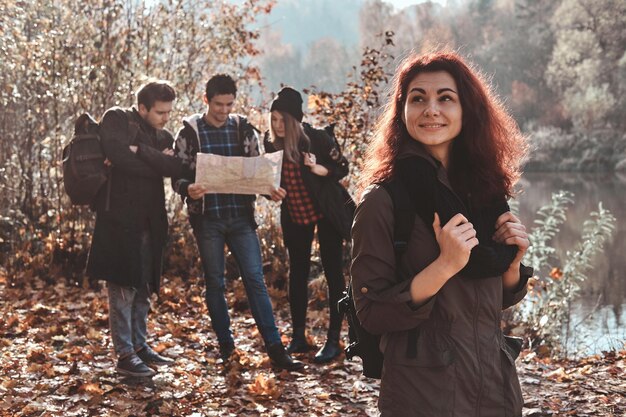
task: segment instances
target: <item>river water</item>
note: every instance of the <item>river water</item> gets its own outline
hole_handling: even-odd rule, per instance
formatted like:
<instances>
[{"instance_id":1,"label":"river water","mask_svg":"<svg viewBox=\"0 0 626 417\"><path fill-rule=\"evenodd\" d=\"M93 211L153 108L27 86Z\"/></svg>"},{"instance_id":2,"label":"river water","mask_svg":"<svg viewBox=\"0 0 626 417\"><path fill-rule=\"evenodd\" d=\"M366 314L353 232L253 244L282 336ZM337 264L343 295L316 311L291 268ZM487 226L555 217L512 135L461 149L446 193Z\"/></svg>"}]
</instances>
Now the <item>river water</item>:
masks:
<instances>
[{"instance_id":1,"label":"river water","mask_svg":"<svg viewBox=\"0 0 626 417\"><path fill-rule=\"evenodd\" d=\"M567 219L552 243L557 251L559 259L565 259L565 251L573 249L580 240L583 222L590 218L589 213L597 210L599 201L616 217L616 226L612 238L594 261L594 267L588 274L588 280L584 282L581 297L573 303L570 334L567 346L570 355L588 355L604 351L624 348L626 337L626 174L537 173L526 173L520 182L524 193L518 197L520 216L527 228L532 227L538 209L550 202L552 193L562 189L574 193L574 204L569 206L567 213Z\"/></svg>"}]
</instances>

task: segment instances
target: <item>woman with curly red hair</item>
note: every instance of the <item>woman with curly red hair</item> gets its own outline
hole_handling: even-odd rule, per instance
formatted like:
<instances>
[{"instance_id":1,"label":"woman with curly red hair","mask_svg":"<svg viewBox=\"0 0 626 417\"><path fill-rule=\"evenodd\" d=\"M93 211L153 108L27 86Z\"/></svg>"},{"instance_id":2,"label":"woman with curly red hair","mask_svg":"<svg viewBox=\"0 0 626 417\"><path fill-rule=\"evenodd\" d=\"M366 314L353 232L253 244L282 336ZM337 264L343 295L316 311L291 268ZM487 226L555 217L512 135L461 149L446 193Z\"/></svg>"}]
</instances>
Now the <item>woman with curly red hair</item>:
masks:
<instances>
[{"instance_id":1,"label":"woman with curly red hair","mask_svg":"<svg viewBox=\"0 0 626 417\"><path fill-rule=\"evenodd\" d=\"M522 400L514 363L519 347L513 339L504 337L500 328L501 311L521 301L526 292L526 284L533 271L520 263L529 245L527 233L518 218L509 211L507 202L520 175L520 163L526 151L525 139L514 121L491 92L488 83L456 53L444 51L410 56L399 67L394 78L392 95L381 117L365 159L366 163L360 184L363 193L352 228L353 258L351 269L357 314L363 326L372 333L381 335L380 348L384 355L379 404L382 416L521 416ZM383 184L391 181L403 188L415 210L415 219L406 250L396 265L394 246L394 220L393 201Z\"/></svg>"}]
</instances>

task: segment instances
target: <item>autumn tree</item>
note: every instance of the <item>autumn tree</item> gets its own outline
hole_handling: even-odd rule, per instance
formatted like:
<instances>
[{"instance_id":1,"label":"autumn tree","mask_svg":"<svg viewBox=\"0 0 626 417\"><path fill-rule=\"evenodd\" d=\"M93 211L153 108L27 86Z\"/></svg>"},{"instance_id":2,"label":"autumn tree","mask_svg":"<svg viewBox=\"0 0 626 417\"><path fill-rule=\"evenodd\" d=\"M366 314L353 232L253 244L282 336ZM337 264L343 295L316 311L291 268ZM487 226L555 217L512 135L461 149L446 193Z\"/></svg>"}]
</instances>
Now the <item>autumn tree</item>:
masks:
<instances>
[{"instance_id":1,"label":"autumn tree","mask_svg":"<svg viewBox=\"0 0 626 417\"><path fill-rule=\"evenodd\" d=\"M302 52L290 44L286 44L282 42L280 32L273 31L269 26L261 30L261 36L259 42L259 48L263 51L262 55L258 57L259 65L263 72L267 86L271 90L277 90L281 83L292 86L298 86L304 84L304 78L301 70L302 56Z\"/></svg>"},{"instance_id":2,"label":"autumn tree","mask_svg":"<svg viewBox=\"0 0 626 417\"><path fill-rule=\"evenodd\" d=\"M349 81L341 92L336 93L320 90L314 87L304 90L309 96L308 108L311 115L319 121L335 125L335 133L344 151L351 160L352 179L358 178L359 170L363 163L362 159L366 148L370 141L381 103L381 90L388 82L391 76L386 70L394 57L388 51L394 46L393 42L394 34L391 30L379 35L379 48L367 47L363 49L360 64L353 67L353 72Z\"/></svg>"},{"instance_id":3,"label":"autumn tree","mask_svg":"<svg viewBox=\"0 0 626 417\"><path fill-rule=\"evenodd\" d=\"M565 108L578 128L588 129L606 126L606 122L619 126L624 126L624 111L626 102L623 93L626 87L619 61L624 59L626 48L626 24L623 19L626 14L626 2L619 0L594 1L590 0L563 0L550 21L557 41L546 73L547 82L559 95Z\"/></svg>"},{"instance_id":4,"label":"autumn tree","mask_svg":"<svg viewBox=\"0 0 626 417\"><path fill-rule=\"evenodd\" d=\"M71 133L73 120L82 112L89 112L98 117L111 105L133 105L133 91L148 77L167 79L174 84L179 96L173 120L179 120L182 113L202 108L201 95L203 85L211 74L217 71L229 72L241 79L239 103L246 104L246 91L258 84L260 77L258 69L249 64L249 57L259 54L255 44L259 32L249 29L258 16L269 13L273 4L272 0L248 0L240 5L206 0L175 0L158 3L128 0L98 0L83 2L64 0L28 2L9 0L0 3L0 72L4 75L0 81L0 130L1 210L10 217L3 219L4 241L23 242L31 249L35 241L43 239L41 247L69 240L59 235L64 227L77 232L81 251L89 237L91 213L83 209L71 207L62 189L60 162L62 148ZM10 259L0 259L16 268L28 261L7 255ZM20 252L14 244L13 253Z\"/></svg>"},{"instance_id":5,"label":"autumn tree","mask_svg":"<svg viewBox=\"0 0 626 417\"><path fill-rule=\"evenodd\" d=\"M515 0L513 12L513 21L501 15L501 19L509 27L509 31L503 31L502 47L501 51L503 60L508 63L505 71L511 75L510 89L507 93L510 98L510 106L521 126L529 128L533 126L551 125L564 127L568 125L568 121L563 113L560 101L547 84L545 74L554 45L554 36L550 26L550 19L559 3L551 0Z\"/></svg>"},{"instance_id":6,"label":"autumn tree","mask_svg":"<svg viewBox=\"0 0 626 417\"><path fill-rule=\"evenodd\" d=\"M378 44L377 36L380 34L393 29L391 20L393 13L393 9L391 5L381 0L365 0L362 7L359 12L359 21L360 43L361 49Z\"/></svg>"},{"instance_id":7,"label":"autumn tree","mask_svg":"<svg viewBox=\"0 0 626 417\"><path fill-rule=\"evenodd\" d=\"M345 86L346 76L350 69L350 63L358 58L357 54L347 48L332 38L323 38L312 44L304 58L302 65L305 70L313 77L309 82L318 86L323 86L326 91L340 92Z\"/></svg>"}]
</instances>

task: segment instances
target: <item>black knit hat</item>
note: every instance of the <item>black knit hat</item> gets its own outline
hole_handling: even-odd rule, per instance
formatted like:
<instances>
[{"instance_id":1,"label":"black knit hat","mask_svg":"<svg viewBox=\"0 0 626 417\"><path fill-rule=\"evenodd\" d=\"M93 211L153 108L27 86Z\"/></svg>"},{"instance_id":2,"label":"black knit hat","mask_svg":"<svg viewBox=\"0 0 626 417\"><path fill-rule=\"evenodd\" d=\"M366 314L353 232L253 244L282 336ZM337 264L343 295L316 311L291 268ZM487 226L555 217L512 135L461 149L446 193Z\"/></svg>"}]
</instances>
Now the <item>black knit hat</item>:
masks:
<instances>
[{"instance_id":1,"label":"black knit hat","mask_svg":"<svg viewBox=\"0 0 626 417\"><path fill-rule=\"evenodd\" d=\"M290 87L283 87L278 93L271 104L270 111L280 111L285 112L293 116L297 120L301 122L303 118L303 113L302 108L303 100L301 94L296 90Z\"/></svg>"}]
</instances>

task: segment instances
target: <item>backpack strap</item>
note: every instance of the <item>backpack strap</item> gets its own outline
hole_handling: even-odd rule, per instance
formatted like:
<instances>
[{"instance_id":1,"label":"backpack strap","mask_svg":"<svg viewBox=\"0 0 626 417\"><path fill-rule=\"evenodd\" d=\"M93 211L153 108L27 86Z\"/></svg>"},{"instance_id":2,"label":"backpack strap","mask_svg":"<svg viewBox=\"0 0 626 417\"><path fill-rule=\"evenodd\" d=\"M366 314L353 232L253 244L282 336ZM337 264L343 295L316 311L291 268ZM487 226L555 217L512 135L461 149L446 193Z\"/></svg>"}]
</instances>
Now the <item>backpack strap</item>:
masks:
<instances>
[{"instance_id":1,"label":"backpack strap","mask_svg":"<svg viewBox=\"0 0 626 417\"><path fill-rule=\"evenodd\" d=\"M239 114L235 114L235 120L237 129L238 139L241 143L241 139L242 133L240 130L241 122Z\"/></svg>"},{"instance_id":2,"label":"backpack strap","mask_svg":"<svg viewBox=\"0 0 626 417\"><path fill-rule=\"evenodd\" d=\"M241 118L239 114L235 114L234 116L237 130L238 141L240 148L241 154L245 156L244 135L243 131L242 130L243 123L241 122Z\"/></svg>"},{"instance_id":3,"label":"backpack strap","mask_svg":"<svg viewBox=\"0 0 626 417\"><path fill-rule=\"evenodd\" d=\"M242 156L259 156L261 153L261 146L259 134L262 133L257 128L248 121L246 117L235 114L235 118L237 129L238 140ZM254 137L254 131L258 135L248 141L249 137L246 136L250 131Z\"/></svg>"},{"instance_id":4,"label":"backpack strap","mask_svg":"<svg viewBox=\"0 0 626 417\"><path fill-rule=\"evenodd\" d=\"M396 276L399 282L407 278L400 275L399 268L400 262L402 257L407 250L416 215L415 207L405 187L399 179L393 179L380 184L388 193L392 199L394 216L394 230L393 234L395 259L396 259ZM417 355L417 350L418 328L409 330L407 341L406 356L414 359Z\"/></svg>"},{"instance_id":5,"label":"backpack strap","mask_svg":"<svg viewBox=\"0 0 626 417\"><path fill-rule=\"evenodd\" d=\"M140 127L138 123L129 119L128 125L128 129L129 145L133 145L136 141L137 136L140 129Z\"/></svg>"},{"instance_id":6,"label":"backpack strap","mask_svg":"<svg viewBox=\"0 0 626 417\"><path fill-rule=\"evenodd\" d=\"M394 219L394 227L393 236L394 250L396 261L396 265L398 266L402 257L407 249L414 223L416 214L414 206L404 185L398 179L393 179L379 184L385 189L392 199ZM399 280L403 280L406 278L398 276Z\"/></svg>"},{"instance_id":7,"label":"backpack strap","mask_svg":"<svg viewBox=\"0 0 626 417\"><path fill-rule=\"evenodd\" d=\"M127 114L128 120L128 131L129 145L135 144L140 127L138 123L129 119L131 118ZM110 211L110 201L113 171L109 169L107 173L106 197L105 200L105 211Z\"/></svg>"}]
</instances>

